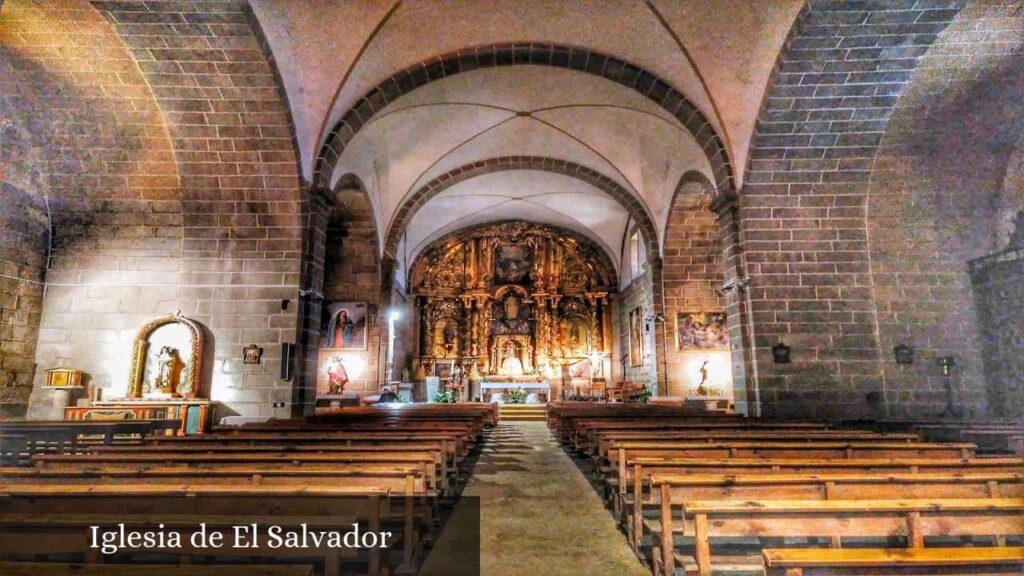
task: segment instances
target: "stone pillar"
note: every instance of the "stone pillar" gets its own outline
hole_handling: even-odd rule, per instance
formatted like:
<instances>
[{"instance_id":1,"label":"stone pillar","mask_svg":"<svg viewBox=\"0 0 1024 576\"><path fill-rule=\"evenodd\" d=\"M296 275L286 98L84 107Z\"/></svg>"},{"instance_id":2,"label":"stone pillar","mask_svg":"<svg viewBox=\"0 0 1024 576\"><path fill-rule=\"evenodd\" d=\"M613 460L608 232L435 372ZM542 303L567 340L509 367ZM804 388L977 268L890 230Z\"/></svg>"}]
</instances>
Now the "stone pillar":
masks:
<instances>
[{"instance_id":1,"label":"stone pillar","mask_svg":"<svg viewBox=\"0 0 1024 576\"><path fill-rule=\"evenodd\" d=\"M709 206L717 215L722 261L726 286L733 286L725 291L725 307L730 337L734 394L736 410L751 416L760 416L760 405L756 377L756 357L754 353L753 326L750 316L749 287L746 280L745 263L741 242L742 236L740 224L738 195L733 194L722 194Z\"/></svg>"}]
</instances>

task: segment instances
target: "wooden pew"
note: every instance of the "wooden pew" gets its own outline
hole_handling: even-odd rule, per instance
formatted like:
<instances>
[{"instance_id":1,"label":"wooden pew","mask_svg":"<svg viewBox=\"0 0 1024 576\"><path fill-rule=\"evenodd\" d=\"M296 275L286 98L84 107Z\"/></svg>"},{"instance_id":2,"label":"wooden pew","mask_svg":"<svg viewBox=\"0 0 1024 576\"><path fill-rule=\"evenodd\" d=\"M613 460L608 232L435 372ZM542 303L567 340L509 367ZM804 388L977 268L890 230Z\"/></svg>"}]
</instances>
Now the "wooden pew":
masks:
<instances>
[{"instance_id":1,"label":"wooden pew","mask_svg":"<svg viewBox=\"0 0 1024 576\"><path fill-rule=\"evenodd\" d=\"M779 474L738 476L722 475L677 475L655 474L650 477L650 498L645 499L639 491L634 492L632 502L641 502L629 508L627 531L635 550L639 550L644 536L644 526L652 524L649 519L657 517L660 526L680 521L679 516L668 518L663 516L680 510L673 503L698 500L872 500L883 494L889 499L909 499L1024 498L1024 473L917 474L846 473L842 474Z\"/></svg>"},{"instance_id":2,"label":"wooden pew","mask_svg":"<svg viewBox=\"0 0 1024 576\"><path fill-rule=\"evenodd\" d=\"M572 428L570 445L579 450L586 451L594 445L597 433L616 431L684 431L693 430L698 431L707 430L711 431L723 429L761 431L797 431L828 430L824 424L743 419L723 419L719 418L712 420L693 418L664 417L651 419L584 419L575 421Z\"/></svg>"},{"instance_id":3,"label":"wooden pew","mask_svg":"<svg viewBox=\"0 0 1024 576\"><path fill-rule=\"evenodd\" d=\"M91 467L86 470L55 470L32 468L0 468L0 483L8 484L21 483L73 484L206 484L248 486L297 486L342 485L351 488L382 489L392 494L431 497L438 496L435 490L424 476L420 467L389 464L346 464L319 470L299 469L271 469L263 467L209 467L205 468L132 466Z\"/></svg>"},{"instance_id":4,"label":"wooden pew","mask_svg":"<svg viewBox=\"0 0 1024 576\"><path fill-rule=\"evenodd\" d=\"M390 530L394 535L393 545L402 544L402 564L412 566L421 529L430 519L412 498L406 497L403 509L391 513L386 499L389 494L386 490L335 486L262 486L139 484L116 485L72 484L0 484L0 557L15 554L58 555L62 553L83 553L90 562L101 559L94 549L82 546L87 526L111 526L126 523L138 526L175 525L189 532L199 529L200 524L226 526L260 524L262 530L273 525L299 529L304 525L346 532L354 522L370 531ZM215 556L284 556L294 553L300 557L310 557L307 551L233 549L216 550ZM338 574L337 550L323 547L311 555L324 558L326 575ZM376 574L380 568L381 550L370 551L370 573ZM186 550L182 554L210 554L209 550ZM33 535L39 540L29 542L19 537ZM58 542L65 540L71 544L68 548Z\"/></svg>"},{"instance_id":5,"label":"wooden pew","mask_svg":"<svg viewBox=\"0 0 1024 576\"><path fill-rule=\"evenodd\" d=\"M134 564L130 565L102 564L80 564L29 562L8 562L0 561L0 574L7 576L313 576L313 567L305 565L254 565L248 564L203 566L199 565Z\"/></svg>"},{"instance_id":6,"label":"wooden pew","mask_svg":"<svg viewBox=\"0 0 1024 576\"><path fill-rule=\"evenodd\" d=\"M681 459L650 457L632 457L627 459L626 483L621 484L616 470L614 475L605 477L604 481L608 487L609 496L631 493L646 489L649 484L649 477L655 474L671 475L676 474L731 475L735 476L773 474L914 474L919 473L942 474L999 474L1003 473L1024 474L1024 458L923 459L731 459L706 460L700 459Z\"/></svg>"},{"instance_id":7,"label":"wooden pew","mask_svg":"<svg viewBox=\"0 0 1024 576\"><path fill-rule=\"evenodd\" d=\"M99 449L82 456L87 457L94 461L96 457L109 456L123 456L136 460L146 457L157 457L169 462L178 461L181 456L197 457L202 461L214 461L215 457L235 455L259 460L259 455L267 455L276 457L285 456L305 461L307 456L346 457L352 455L371 455L378 461L388 462L388 455L403 457L410 455L430 455L436 467L439 487L443 489L457 483L457 469L453 467L454 461L447 458L439 445L416 447L416 444L358 446L296 446L284 444L269 444L252 446L211 446L191 445L184 447L149 446L141 447Z\"/></svg>"},{"instance_id":8,"label":"wooden pew","mask_svg":"<svg viewBox=\"0 0 1024 576\"><path fill-rule=\"evenodd\" d=\"M449 492L449 479L441 474L436 454L411 452L382 454L372 453L321 454L293 454L289 453L255 454L176 454L172 456L164 454L151 455L114 454L54 455L36 456L35 463L37 468L49 470L90 470L93 466L124 465L138 466L142 465L155 466L176 465L201 469L229 465L284 470L327 469L338 464L370 463L383 464L401 464L416 465L431 487L443 495Z\"/></svg>"},{"instance_id":9,"label":"wooden pew","mask_svg":"<svg viewBox=\"0 0 1024 576\"><path fill-rule=\"evenodd\" d=\"M200 441L177 442L147 441L142 446L133 448L153 452L170 451L190 452L243 450L308 452L328 449L343 448L355 451L380 451L413 450L419 448L426 450L439 450L444 456L449 468L453 469L457 467L461 457L467 455L460 448L457 439L450 437L440 437L436 439L416 439L412 437L386 437L356 438L341 436L326 438L309 435L298 436L290 435L271 436L262 440L228 437L220 435L208 435ZM104 447L92 451L98 453L124 452L129 450L121 447Z\"/></svg>"},{"instance_id":10,"label":"wooden pew","mask_svg":"<svg viewBox=\"0 0 1024 576\"><path fill-rule=\"evenodd\" d=\"M671 520L661 526L660 574L673 575L677 559L686 562L687 557L675 554L674 539L675 534L693 538L695 549L694 556L697 572L702 576L710 576L712 572L712 539L724 537L789 538L828 538L835 547L840 547L844 538L906 538L909 548L923 548L927 538L940 536L997 538L1024 535L1024 498L1004 499L838 500L814 501L789 500L761 501L686 501L681 503L684 521L678 528Z\"/></svg>"},{"instance_id":11,"label":"wooden pew","mask_svg":"<svg viewBox=\"0 0 1024 576\"><path fill-rule=\"evenodd\" d=\"M883 549L767 549L762 553L767 576L875 576L881 574L897 575L901 574L925 576L963 576L967 575L1002 576L1019 576L1024 573L1024 547L963 548Z\"/></svg>"},{"instance_id":12,"label":"wooden pew","mask_svg":"<svg viewBox=\"0 0 1024 576\"><path fill-rule=\"evenodd\" d=\"M42 453L70 453L85 450L98 444L109 445L116 443L138 443L146 436L178 429L181 425L179 420L132 420L128 421L0 421L0 465L25 464L32 455Z\"/></svg>"},{"instance_id":13,"label":"wooden pew","mask_svg":"<svg viewBox=\"0 0 1024 576\"><path fill-rule=\"evenodd\" d=\"M607 453L602 455L612 470L617 470L619 491L624 491L628 483L628 459L643 457L671 460L682 459L801 459L805 460L868 459L942 459L969 458L973 456L973 445L961 444L892 443L854 442L837 443L829 442L729 442L705 443L681 442L626 442L610 442Z\"/></svg>"},{"instance_id":14,"label":"wooden pew","mask_svg":"<svg viewBox=\"0 0 1024 576\"><path fill-rule=\"evenodd\" d=\"M594 455L606 454L610 445L626 442L667 442L674 441L705 442L709 443L743 441L749 442L764 441L811 442L884 443L916 443L920 441L915 434L894 434L884 435L873 433L851 433L840 431L793 431L789 430L757 431L729 429L700 431L666 431L642 433L616 432L601 432L596 435L597 442L593 445Z\"/></svg>"}]
</instances>

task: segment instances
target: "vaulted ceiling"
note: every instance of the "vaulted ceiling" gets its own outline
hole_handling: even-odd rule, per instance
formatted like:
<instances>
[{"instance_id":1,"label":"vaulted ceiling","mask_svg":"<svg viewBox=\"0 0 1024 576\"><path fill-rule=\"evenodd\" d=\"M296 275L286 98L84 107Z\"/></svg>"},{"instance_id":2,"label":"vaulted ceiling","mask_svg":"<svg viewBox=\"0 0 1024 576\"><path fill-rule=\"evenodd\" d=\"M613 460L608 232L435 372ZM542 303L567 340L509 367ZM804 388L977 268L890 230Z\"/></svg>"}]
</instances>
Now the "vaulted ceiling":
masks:
<instances>
[{"instance_id":1,"label":"vaulted ceiling","mask_svg":"<svg viewBox=\"0 0 1024 576\"><path fill-rule=\"evenodd\" d=\"M250 0L275 57L292 109L304 176L310 180L321 148L338 121L375 87L399 71L429 59L463 49L497 44L532 42L575 47L618 58L662 79L702 112L726 148L736 184L740 184L753 127L773 65L804 0L583 0L552 2L545 0L397 0ZM529 65L474 70L430 82L390 102L358 130L331 171L331 185L347 174L358 175L370 196L382 239L407 199L437 176L492 158L522 155L573 162L608 178L637 198L659 237L663 235L672 194L682 174L695 170L715 180L706 153L688 128L645 94L609 79L579 71ZM414 253L432 240L465 225L511 218L554 224L582 232L616 255L631 217L627 209L603 191L577 178L540 171L508 170L467 179L428 200L407 222L405 249Z\"/></svg>"}]
</instances>

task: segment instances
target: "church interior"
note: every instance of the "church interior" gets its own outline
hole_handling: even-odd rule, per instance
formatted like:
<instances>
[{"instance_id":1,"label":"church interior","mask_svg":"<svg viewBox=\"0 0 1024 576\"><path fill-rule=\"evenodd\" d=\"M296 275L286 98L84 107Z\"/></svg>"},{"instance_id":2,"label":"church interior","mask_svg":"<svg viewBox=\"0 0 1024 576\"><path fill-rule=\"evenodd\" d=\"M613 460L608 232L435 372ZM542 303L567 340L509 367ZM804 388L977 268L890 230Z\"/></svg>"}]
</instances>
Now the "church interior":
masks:
<instances>
[{"instance_id":1,"label":"church interior","mask_svg":"<svg viewBox=\"0 0 1024 576\"><path fill-rule=\"evenodd\" d=\"M1024 2L1018 0L0 0L0 574L317 576L431 574L878 575L1024 575Z\"/></svg>"}]
</instances>

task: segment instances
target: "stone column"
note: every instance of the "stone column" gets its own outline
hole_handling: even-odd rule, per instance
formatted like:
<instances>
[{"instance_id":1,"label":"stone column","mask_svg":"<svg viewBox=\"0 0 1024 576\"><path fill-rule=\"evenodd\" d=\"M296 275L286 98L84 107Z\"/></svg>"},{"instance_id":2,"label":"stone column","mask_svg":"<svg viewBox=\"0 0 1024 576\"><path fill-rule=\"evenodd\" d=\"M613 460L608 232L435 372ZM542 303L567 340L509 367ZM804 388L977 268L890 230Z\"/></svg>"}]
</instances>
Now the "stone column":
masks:
<instances>
[{"instance_id":1,"label":"stone column","mask_svg":"<svg viewBox=\"0 0 1024 576\"><path fill-rule=\"evenodd\" d=\"M737 411L752 416L760 416L760 403L756 379L748 378L748 374L756 374L753 327L750 316L749 288L747 284L739 213L740 209L738 195L728 194L717 197L709 208L717 214L720 245L723 256L722 260L726 285L732 284L732 289L726 290L725 303L732 355L732 364L734 395Z\"/></svg>"}]
</instances>

